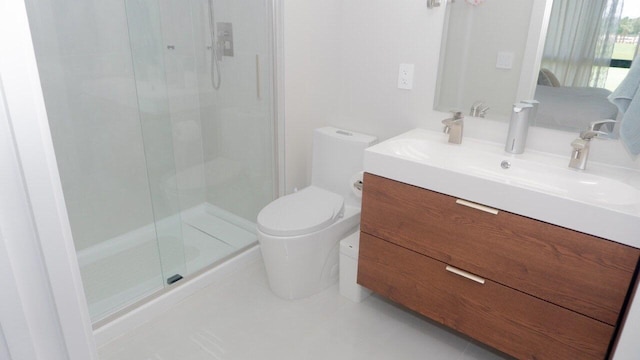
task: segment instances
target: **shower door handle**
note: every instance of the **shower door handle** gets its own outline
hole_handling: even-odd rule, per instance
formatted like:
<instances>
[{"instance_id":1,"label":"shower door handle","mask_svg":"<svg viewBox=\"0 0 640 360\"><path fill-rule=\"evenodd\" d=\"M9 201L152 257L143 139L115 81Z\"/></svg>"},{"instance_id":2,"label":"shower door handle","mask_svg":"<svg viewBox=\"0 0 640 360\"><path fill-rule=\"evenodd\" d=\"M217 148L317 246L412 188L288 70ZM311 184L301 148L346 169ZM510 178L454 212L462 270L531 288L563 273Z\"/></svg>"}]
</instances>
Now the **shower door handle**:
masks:
<instances>
[{"instance_id":1,"label":"shower door handle","mask_svg":"<svg viewBox=\"0 0 640 360\"><path fill-rule=\"evenodd\" d=\"M260 72L260 63L259 56L257 53L255 57L256 75L256 89L257 99L261 101L261 91Z\"/></svg>"}]
</instances>

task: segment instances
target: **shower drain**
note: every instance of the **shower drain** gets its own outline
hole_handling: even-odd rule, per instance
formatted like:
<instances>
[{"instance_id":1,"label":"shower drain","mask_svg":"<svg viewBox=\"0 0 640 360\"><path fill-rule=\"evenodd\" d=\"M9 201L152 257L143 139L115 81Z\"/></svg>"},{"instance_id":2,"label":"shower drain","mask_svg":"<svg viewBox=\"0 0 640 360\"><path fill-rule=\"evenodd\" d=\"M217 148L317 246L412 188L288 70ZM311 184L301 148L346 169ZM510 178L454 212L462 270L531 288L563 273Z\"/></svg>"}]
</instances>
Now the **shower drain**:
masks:
<instances>
[{"instance_id":1,"label":"shower drain","mask_svg":"<svg viewBox=\"0 0 640 360\"><path fill-rule=\"evenodd\" d=\"M175 274L167 279L167 284L170 285L184 278L179 274Z\"/></svg>"}]
</instances>

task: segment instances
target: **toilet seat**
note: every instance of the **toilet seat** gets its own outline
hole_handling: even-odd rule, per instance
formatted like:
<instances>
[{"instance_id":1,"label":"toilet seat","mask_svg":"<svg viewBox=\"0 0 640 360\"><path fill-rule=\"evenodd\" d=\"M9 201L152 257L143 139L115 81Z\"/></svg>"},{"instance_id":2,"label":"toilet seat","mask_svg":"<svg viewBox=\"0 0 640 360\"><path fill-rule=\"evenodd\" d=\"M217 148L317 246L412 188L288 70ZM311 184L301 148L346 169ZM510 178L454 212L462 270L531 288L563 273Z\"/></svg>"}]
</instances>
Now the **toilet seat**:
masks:
<instances>
[{"instance_id":1,"label":"toilet seat","mask_svg":"<svg viewBox=\"0 0 640 360\"><path fill-rule=\"evenodd\" d=\"M310 186L304 189L277 199L262 209L257 218L258 229L264 233L276 236L293 236L315 232L330 225L343 216L344 212L344 200L342 196L314 186Z\"/></svg>"}]
</instances>

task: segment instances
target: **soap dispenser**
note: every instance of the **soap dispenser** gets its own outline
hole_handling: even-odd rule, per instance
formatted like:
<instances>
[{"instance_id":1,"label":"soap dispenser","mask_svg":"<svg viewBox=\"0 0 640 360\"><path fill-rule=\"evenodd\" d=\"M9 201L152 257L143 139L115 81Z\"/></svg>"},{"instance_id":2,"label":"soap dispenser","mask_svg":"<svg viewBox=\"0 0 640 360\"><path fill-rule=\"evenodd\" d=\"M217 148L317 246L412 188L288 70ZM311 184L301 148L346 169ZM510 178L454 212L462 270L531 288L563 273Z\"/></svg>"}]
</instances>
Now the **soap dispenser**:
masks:
<instances>
[{"instance_id":1,"label":"soap dispenser","mask_svg":"<svg viewBox=\"0 0 640 360\"><path fill-rule=\"evenodd\" d=\"M505 149L506 152L516 154L520 154L524 152L529 124L530 113L533 107L531 104L517 103L513 105Z\"/></svg>"}]
</instances>

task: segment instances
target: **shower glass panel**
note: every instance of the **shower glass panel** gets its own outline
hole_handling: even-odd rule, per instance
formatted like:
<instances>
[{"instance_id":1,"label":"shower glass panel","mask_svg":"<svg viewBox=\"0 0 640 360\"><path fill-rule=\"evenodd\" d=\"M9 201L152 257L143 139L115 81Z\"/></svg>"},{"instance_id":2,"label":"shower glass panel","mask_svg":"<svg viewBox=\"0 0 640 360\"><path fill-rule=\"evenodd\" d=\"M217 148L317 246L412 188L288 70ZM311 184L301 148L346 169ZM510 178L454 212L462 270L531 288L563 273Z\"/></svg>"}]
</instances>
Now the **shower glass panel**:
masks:
<instances>
[{"instance_id":1,"label":"shower glass panel","mask_svg":"<svg viewBox=\"0 0 640 360\"><path fill-rule=\"evenodd\" d=\"M163 0L158 2L164 49L164 59L177 174L168 181L176 185L182 213L182 226L187 274L192 274L243 249L256 243L255 220L260 209L274 198L274 129L273 124L270 26L268 4L263 0L234 1L230 0ZM233 43L223 43L232 36L218 31L222 23L233 32ZM233 52L224 50L232 46Z\"/></svg>"},{"instance_id":2,"label":"shower glass panel","mask_svg":"<svg viewBox=\"0 0 640 360\"><path fill-rule=\"evenodd\" d=\"M152 181L148 164L157 161L147 156L142 131L124 3L115 1L30 0L26 2L42 86L64 193L89 308L93 319L100 319L121 308L162 289L165 283L161 268L161 258L158 248L154 211L150 185ZM159 147L171 147L170 143L158 136ZM158 133L171 132L171 129L158 129Z\"/></svg>"},{"instance_id":3,"label":"shower glass panel","mask_svg":"<svg viewBox=\"0 0 640 360\"><path fill-rule=\"evenodd\" d=\"M131 51L134 81L136 87L139 116L148 177L151 203L155 221L155 228L163 278L168 279L186 274L185 258L182 228L180 199L170 194L177 194L177 184L166 181L176 175L176 164L174 156L173 134L167 82L165 74L164 45L159 7L157 0L126 0L125 5Z\"/></svg>"},{"instance_id":4,"label":"shower glass panel","mask_svg":"<svg viewBox=\"0 0 640 360\"><path fill-rule=\"evenodd\" d=\"M275 155L272 80L271 2L263 0L126 0L118 1L26 0L36 55L62 183L91 317L96 321L168 287L167 279L175 275L188 277L227 259L256 243L255 222L258 211L275 197Z\"/></svg>"}]
</instances>

